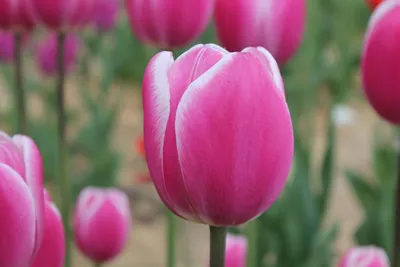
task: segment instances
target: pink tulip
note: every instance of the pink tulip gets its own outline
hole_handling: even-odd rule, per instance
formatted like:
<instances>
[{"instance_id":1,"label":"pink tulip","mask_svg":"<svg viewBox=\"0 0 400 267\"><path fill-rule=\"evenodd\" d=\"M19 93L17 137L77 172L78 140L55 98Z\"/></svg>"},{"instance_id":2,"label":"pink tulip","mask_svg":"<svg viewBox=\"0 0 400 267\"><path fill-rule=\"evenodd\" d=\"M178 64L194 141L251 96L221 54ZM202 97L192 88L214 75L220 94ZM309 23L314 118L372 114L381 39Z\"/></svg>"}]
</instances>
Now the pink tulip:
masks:
<instances>
[{"instance_id":1,"label":"pink tulip","mask_svg":"<svg viewBox=\"0 0 400 267\"><path fill-rule=\"evenodd\" d=\"M95 0L30 0L32 4L33 13L36 15L35 19L49 28L58 31L63 30L67 30L81 26L87 23L91 20L93 11L93 5Z\"/></svg>"},{"instance_id":2,"label":"pink tulip","mask_svg":"<svg viewBox=\"0 0 400 267\"><path fill-rule=\"evenodd\" d=\"M284 94L283 81L277 64L269 52L262 48L248 48L239 53L230 53L215 44L195 46L174 61L172 52L161 52L154 56L146 69L143 87L144 127L144 136L147 164L158 193L163 201L175 214L192 221L219 226L239 225L264 213L278 197L284 186L291 165L293 153L293 136L291 120Z\"/></svg>"},{"instance_id":3,"label":"pink tulip","mask_svg":"<svg viewBox=\"0 0 400 267\"><path fill-rule=\"evenodd\" d=\"M226 239L225 262L225 267L246 267L247 265L247 255L248 245L247 238L244 236L237 236L229 234L228 234Z\"/></svg>"},{"instance_id":4,"label":"pink tulip","mask_svg":"<svg viewBox=\"0 0 400 267\"><path fill-rule=\"evenodd\" d=\"M261 46L270 51L279 64L283 64L291 58L299 46L301 42L305 24L305 0L216 0L215 15L217 34L223 46L230 51L239 51L249 46Z\"/></svg>"},{"instance_id":5,"label":"pink tulip","mask_svg":"<svg viewBox=\"0 0 400 267\"><path fill-rule=\"evenodd\" d=\"M162 48L172 48L181 47L186 45L198 38L205 29L210 19L214 5L214 0L192 0L188 1L176 0L158 0L154 1L132 0L126 0L128 14L132 28L141 41Z\"/></svg>"},{"instance_id":6,"label":"pink tulip","mask_svg":"<svg viewBox=\"0 0 400 267\"><path fill-rule=\"evenodd\" d=\"M44 237L38 253L30 267L64 267L65 249L65 237L63 225L61 216L56 206L52 202L46 190L45 193L45 220Z\"/></svg>"},{"instance_id":7,"label":"pink tulip","mask_svg":"<svg viewBox=\"0 0 400 267\"><path fill-rule=\"evenodd\" d=\"M400 48L400 0L388 0L381 3L374 12L370 20L365 40L362 58L362 76L364 92L371 105L380 116L386 120L394 124L400 125L400 77L399 73L400 65Z\"/></svg>"},{"instance_id":8,"label":"pink tulip","mask_svg":"<svg viewBox=\"0 0 400 267\"><path fill-rule=\"evenodd\" d=\"M57 36L55 33L51 33L43 40L38 45L36 51L36 59L39 66L42 71L45 75L51 76L56 74L58 69L57 60L57 49L58 45ZM65 47L65 67L67 72L72 72L76 65L78 58L78 54L80 46L80 41L78 37L72 34L68 34L66 38Z\"/></svg>"},{"instance_id":9,"label":"pink tulip","mask_svg":"<svg viewBox=\"0 0 400 267\"><path fill-rule=\"evenodd\" d=\"M31 9L30 0L0 0L0 29L11 30L29 30L33 28L35 24L34 17Z\"/></svg>"},{"instance_id":10,"label":"pink tulip","mask_svg":"<svg viewBox=\"0 0 400 267\"><path fill-rule=\"evenodd\" d=\"M42 163L40 152L33 141L28 136L17 135L11 138L3 132L0 132L0 205L1 209L0 230L0 260L1 266L14 267L23 267L28 266L38 250L42 241L44 220L43 182Z\"/></svg>"},{"instance_id":11,"label":"pink tulip","mask_svg":"<svg viewBox=\"0 0 400 267\"><path fill-rule=\"evenodd\" d=\"M340 261L338 267L390 267L389 260L384 250L373 246L367 247L360 247L352 248L348 250Z\"/></svg>"},{"instance_id":12,"label":"pink tulip","mask_svg":"<svg viewBox=\"0 0 400 267\"><path fill-rule=\"evenodd\" d=\"M131 216L128 197L123 192L116 189L102 189L89 187L82 191L77 201L74 218L74 232L77 245L81 252L93 261L97 263L102 263L111 260L120 254L124 248L129 238L131 227Z\"/></svg>"},{"instance_id":13,"label":"pink tulip","mask_svg":"<svg viewBox=\"0 0 400 267\"><path fill-rule=\"evenodd\" d=\"M95 27L100 31L109 31L113 29L118 14L119 4L118 0L97 0L94 5L93 20Z\"/></svg>"}]
</instances>

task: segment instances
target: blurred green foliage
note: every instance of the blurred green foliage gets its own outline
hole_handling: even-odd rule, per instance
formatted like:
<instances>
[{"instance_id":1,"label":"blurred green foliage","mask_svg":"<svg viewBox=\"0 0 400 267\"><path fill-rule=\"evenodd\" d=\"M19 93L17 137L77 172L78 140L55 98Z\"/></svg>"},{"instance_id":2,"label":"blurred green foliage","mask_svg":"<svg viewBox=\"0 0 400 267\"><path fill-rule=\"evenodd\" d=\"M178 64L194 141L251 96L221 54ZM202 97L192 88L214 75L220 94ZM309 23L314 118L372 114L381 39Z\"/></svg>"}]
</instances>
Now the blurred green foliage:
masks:
<instances>
[{"instance_id":1,"label":"blurred green foliage","mask_svg":"<svg viewBox=\"0 0 400 267\"><path fill-rule=\"evenodd\" d=\"M392 251L394 219L394 204L396 183L397 159L397 154L393 142L384 142L377 139L373 144L373 166L374 172L370 175L363 175L357 172L349 170L346 174L348 180L353 190L364 213L364 218L355 234L356 241L361 245L375 245L384 248L390 257L393 256Z\"/></svg>"}]
</instances>

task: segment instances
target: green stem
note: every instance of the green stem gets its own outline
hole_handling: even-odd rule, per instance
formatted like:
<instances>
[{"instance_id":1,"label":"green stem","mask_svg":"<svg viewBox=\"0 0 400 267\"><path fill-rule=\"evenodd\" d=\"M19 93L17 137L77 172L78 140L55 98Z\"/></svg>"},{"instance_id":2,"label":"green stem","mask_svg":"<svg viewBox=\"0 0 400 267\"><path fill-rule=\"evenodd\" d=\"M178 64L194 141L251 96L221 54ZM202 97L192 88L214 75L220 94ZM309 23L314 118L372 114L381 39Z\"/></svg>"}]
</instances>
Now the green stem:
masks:
<instances>
[{"instance_id":1,"label":"green stem","mask_svg":"<svg viewBox=\"0 0 400 267\"><path fill-rule=\"evenodd\" d=\"M15 68L15 96L16 108L18 116L18 127L17 129L18 133L26 134L26 115L25 100L25 96L23 86L23 71L22 64L23 66L22 57L22 36L21 32L17 32L14 37L14 46Z\"/></svg>"},{"instance_id":2,"label":"green stem","mask_svg":"<svg viewBox=\"0 0 400 267\"><path fill-rule=\"evenodd\" d=\"M176 267L176 225L175 216L171 211L167 210L167 267Z\"/></svg>"},{"instance_id":3,"label":"green stem","mask_svg":"<svg viewBox=\"0 0 400 267\"><path fill-rule=\"evenodd\" d=\"M224 267L225 265L225 248L226 238L227 228L223 227L210 226L210 262L209 266L212 267Z\"/></svg>"},{"instance_id":4,"label":"green stem","mask_svg":"<svg viewBox=\"0 0 400 267\"><path fill-rule=\"evenodd\" d=\"M258 267L258 242L259 226L259 222L257 219L248 223L247 233L248 239L248 250L247 267Z\"/></svg>"},{"instance_id":5,"label":"green stem","mask_svg":"<svg viewBox=\"0 0 400 267\"><path fill-rule=\"evenodd\" d=\"M71 251L69 221L69 210L70 212L69 201L70 196L67 169L67 155L66 132L66 124L65 101L65 64L64 59L66 34L61 31L58 36L57 65L58 69L57 90L56 94L58 125L58 157L59 163L58 167L59 173L59 179L62 213L63 221L65 229L66 239L66 248L65 267L71 267Z\"/></svg>"},{"instance_id":6,"label":"green stem","mask_svg":"<svg viewBox=\"0 0 400 267\"><path fill-rule=\"evenodd\" d=\"M397 180L395 206L395 215L394 234L393 255L393 266L395 267L399 267L400 259L399 255L400 251L400 127L399 127L396 132L396 139L397 167Z\"/></svg>"},{"instance_id":7,"label":"green stem","mask_svg":"<svg viewBox=\"0 0 400 267\"><path fill-rule=\"evenodd\" d=\"M97 263L95 262L93 266L96 267L100 267L103 265L101 263Z\"/></svg>"}]
</instances>

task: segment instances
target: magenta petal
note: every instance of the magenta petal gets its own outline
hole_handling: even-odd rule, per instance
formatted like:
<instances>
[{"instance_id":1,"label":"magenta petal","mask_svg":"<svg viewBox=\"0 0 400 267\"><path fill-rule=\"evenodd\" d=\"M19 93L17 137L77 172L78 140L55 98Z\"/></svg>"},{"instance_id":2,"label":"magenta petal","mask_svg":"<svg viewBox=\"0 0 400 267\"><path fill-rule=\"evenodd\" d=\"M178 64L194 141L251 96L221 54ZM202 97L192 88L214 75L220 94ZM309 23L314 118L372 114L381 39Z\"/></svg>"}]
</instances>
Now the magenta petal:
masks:
<instances>
[{"instance_id":1,"label":"magenta petal","mask_svg":"<svg viewBox=\"0 0 400 267\"><path fill-rule=\"evenodd\" d=\"M64 229L60 212L55 205L49 200L45 203L45 220L44 235L42 243L39 251L30 267L64 267L65 249L65 236Z\"/></svg>"},{"instance_id":2,"label":"magenta petal","mask_svg":"<svg viewBox=\"0 0 400 267\"><path fill-rule=\"evenodd\" d=\"M225 261L225 267L243 267L247 266L247 260L248 242L246 237L245 236L233 235L228 233L226 238Z\"/></svg>"},{"instance_id":3,"label":"magenta petal","mask_svg":"<svg viewBox=\"0 0 400 267\"><path fill-rule=\"evenodd\" d=\"M0 204L1 212L0 227L1 231L0 240L0 260L1 266L14 267L18 267L29 266L35 244L35 226L36 222L34 204L33 198L28 187L18 173L13 170L7 165L0 163Z\"/></svg>"},{"instance_id":4,"label":"magenta petal","mask_svg":"<svg viewBox=\"0 0 400 267\"><path fill-rule=\"evenodd\" d=\"M185 184L193 205L203 221L209 224L226 226L241 224L261 214L275 201L283 188L291 166L294 144L291 120L287 105L279 92L271 75L266 75L265 67L256 55L248 53L226 55L222 60L192 83L181 99L177 110L176 121L176 133L178 154Z\"/></svg>"},{"instance_id":5,"label":"magenta petal","mask_svg":"<svg viewBox=\"0 0 400 267\"><path fill-rule=\"evenodd\" d=\"M25 166L25 179L28 186L31 190L34 200L35 208L37 212L36 214L37 222L37 230L36 245L35 247L37 252L40 246L43 235L44 223L44 206L43 183L43 165L41 155L39 150L33 140L29 137L21 135L15 135L13 138L14 143L18 145L22 152L24 158Z\"/></svg>"}]
</instances>

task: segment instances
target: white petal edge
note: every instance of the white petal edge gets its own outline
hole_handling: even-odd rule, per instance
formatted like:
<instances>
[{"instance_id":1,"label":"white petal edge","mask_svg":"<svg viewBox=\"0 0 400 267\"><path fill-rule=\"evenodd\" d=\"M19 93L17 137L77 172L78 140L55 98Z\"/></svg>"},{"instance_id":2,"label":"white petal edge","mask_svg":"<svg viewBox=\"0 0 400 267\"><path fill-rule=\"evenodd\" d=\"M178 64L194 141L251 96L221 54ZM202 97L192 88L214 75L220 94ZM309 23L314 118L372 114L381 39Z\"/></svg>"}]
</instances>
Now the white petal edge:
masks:
<instances>
[{"instance_id":1,"label":"white petal edge","mask_svg":"<svg viewBox=\"0 0 400 267\"><path fill-rule=\"evenodd\" d=\"M256 49L261 53L264 55L268 62L270 67L270 72L274 82L277 87L283 94L284 95L285 94L284 87L283 79L280 71L278 63L269 51L263 47L257 47ZM250 47L242 50L242 52L247 52L251 49Z\"/></svg>"},{"instance_id":2,"label":"white petal edge","mask_svg":"<svg viewBox=\"0 0 400 267\"><path fill-rule=\"evenodd\" d=\"M378 6L373 13L370 18L367 28L367 37L373 29L376 24L388 13L395 8L399 6L400 6L400 0L388 0L384 1L380 4Z\"/></svg>"}]
</instances>

